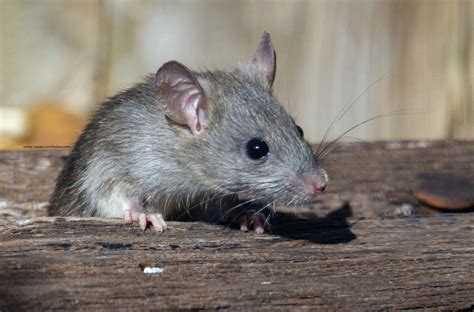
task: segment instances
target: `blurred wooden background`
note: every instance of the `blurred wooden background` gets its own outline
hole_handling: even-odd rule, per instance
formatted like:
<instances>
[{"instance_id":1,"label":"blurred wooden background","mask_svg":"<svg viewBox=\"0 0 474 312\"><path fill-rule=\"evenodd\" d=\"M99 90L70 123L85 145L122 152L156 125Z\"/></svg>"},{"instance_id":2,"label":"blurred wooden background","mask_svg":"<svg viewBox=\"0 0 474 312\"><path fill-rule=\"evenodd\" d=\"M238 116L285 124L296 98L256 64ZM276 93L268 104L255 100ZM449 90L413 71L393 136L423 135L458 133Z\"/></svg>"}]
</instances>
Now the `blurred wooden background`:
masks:
<instances>
[{"instance_id":1,"label":"blurred wooden background","mask_svg":"<svg viewBox=\"0 0 474 312\"><path fill-rule=\"evenodd\" d=\"M281 101L304 129L307 137L313 142L321 140L325 131L344 106L350 104L365 90L359 99L335 125L329 137L333 138L359 122L380 114L402 111L403 115L381 118L361 126L349 135L366 140L393 139L474 138L474 0L426 0L396 1L385 0L319 1L240 1L202 0L198 1L56 0L0 0L1 28L0 50L1 126L0 148L19 147L30 144L68 145L79 134L88 114L105 98L133 84L168 60L176 59L194 68L209 69L216 68L231 69L233 65L250 61L263 30L271 33L277 52L278 66L275 91Z\"/></svg>"}]
</instances>

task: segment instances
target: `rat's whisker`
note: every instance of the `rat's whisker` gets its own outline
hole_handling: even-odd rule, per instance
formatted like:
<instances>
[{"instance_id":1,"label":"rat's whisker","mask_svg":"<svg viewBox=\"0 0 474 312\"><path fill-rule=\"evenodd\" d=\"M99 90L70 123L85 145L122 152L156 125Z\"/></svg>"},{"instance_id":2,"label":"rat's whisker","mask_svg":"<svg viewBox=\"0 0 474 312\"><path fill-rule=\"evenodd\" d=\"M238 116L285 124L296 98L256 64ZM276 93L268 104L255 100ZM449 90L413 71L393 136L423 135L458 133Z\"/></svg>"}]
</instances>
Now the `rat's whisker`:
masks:
<instances>
[{"instance_id":1,"label":"rat's whisker","mask_svg":"<svg viewBox=\"0 0 474 312\"><path fill-rule=\"evenodd\" d=\"M342 108L330 124L326 130L316 152L316 156L317 154L318 156L320 147L323 145L325 140L331 131L337 121L339 121L347 112L352 106L356 104L363 95L374 86L381 81L390 75L391 74L387 74L381 77L380 77L374 81L367 87L350 103Z\"/></svg>"},{"instance_id":2,"label":"rat's whisker","mask_svg":"<svg viewBox=\"0 0 474 312\"><path fill-rule=\"evenodd\" d=\"M326 149L325 149L324 153L321 153L318 159L322 164L325 159L325 157L334 151L339 150L347 146L356 144L363 145L361 144L366 144L370 143L366 140L361 139L353 136L342 136L338 141L331 144L331 146ZM345 139L351 139L356 141L348 142L343 142L341 141Z\"/></svg>"},{"instance_id":3,"label":"rat's whisker","mask_svg":"<svg viewBox=\"0 0 474 312\"><path fill-rule=\"evenodd\" d=\"M361 122L360 122L346 130L335 139L325 146L322 150L317 152L316 156L318 159L320 155L330 146L334 144L340 140L344 135L365 124L371 121L382 118L393 116L397 116L401 115L412 114L421 113L421 112L414 109L411 109L407 110L398 110L376 115L369 118Z\"/></svg>"}]
</instances>

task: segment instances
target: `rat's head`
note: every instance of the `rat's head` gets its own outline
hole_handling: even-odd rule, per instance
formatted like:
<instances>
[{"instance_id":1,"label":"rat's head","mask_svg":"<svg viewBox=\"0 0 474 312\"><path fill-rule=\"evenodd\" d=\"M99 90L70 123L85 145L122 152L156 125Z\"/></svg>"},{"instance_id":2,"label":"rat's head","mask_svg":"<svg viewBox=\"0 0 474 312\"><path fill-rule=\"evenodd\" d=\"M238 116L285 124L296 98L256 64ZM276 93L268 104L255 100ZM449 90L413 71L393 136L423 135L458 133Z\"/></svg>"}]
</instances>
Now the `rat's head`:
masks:
<instances>
[{"instance_id":1,"label":"rat's head","mask_svg":"<svg viewBox=\"0 0 474 312\"><path fill-rule=\"evenodd\" d=\"M204 182L208 188L218 192L237 194L242 199L253 199L265 202L279 202L285 204L295 204L313 201L318 193L323 192L328 181L326 173L319 165L301 129L272 95L271 87L275 76L276 62L275 54L269 35L265 32L251 64L239 67L231 73L218 71L194 73L175 61L164 64L158 71L156 77L156 94L167 117L175 124L183 129L179 134L190 160L187 165L191 175Z\"/></svg>"}]
</instances>

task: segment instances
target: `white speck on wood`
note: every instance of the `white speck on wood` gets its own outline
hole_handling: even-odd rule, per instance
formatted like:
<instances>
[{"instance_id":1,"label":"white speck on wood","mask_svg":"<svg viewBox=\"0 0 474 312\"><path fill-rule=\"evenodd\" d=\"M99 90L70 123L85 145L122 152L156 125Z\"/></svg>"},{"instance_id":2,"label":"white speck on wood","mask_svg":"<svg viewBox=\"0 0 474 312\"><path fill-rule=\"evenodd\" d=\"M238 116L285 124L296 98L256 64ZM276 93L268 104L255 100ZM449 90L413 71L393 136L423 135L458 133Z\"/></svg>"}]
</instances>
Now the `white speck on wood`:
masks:
<instances>
[{"instance_id":1,"label":"white speck on wood","mask_svg":"<svg viewBox=\"0 0 474 312\"><path fill-rule=\"evenodd\" d=\"M163 268L155 267L145 267L143 271L146 274L159 274L163 272L164 270Z\"/></svg>"}]
</instances>

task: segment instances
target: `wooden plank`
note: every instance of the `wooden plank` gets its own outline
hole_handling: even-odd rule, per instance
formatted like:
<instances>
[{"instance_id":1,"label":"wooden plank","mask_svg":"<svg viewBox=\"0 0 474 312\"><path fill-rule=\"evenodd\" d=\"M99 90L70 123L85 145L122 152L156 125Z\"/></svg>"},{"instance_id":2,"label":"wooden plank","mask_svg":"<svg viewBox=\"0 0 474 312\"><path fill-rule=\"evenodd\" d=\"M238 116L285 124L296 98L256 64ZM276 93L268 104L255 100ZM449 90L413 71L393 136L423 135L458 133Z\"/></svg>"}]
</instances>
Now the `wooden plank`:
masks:
<instances>
[{"instance_id":1,"label":"wooden plank","mask_svg":"<svg viewBox=\"0 0 474 312\"><path fill-rule=\"evenodd\" d=\"M336 152L325 162L333 181L319 204L311 207L281 209L295 214L280 213L274 220L273 234L245 233L222 226L196 222L170 222L171 229L163 234L140 230L119 220L37 217L23 220L17 216L37 216L42 214L41 203L46 203L58 170L67 151L4 152L0 154L0 197L4 219L0 226L0 311L52 309L169 309L173 308L204 309L324 309L329 310L420 309L474 309L474 213L438 213L417 203L410 193L416 173L436 170L474 176L474 142L403 142L370 144ZM162 273L151 275L142 273L142 266L155 266L163 269ZM35 212L30 212L34 202L39 203ZM408 214L402 207L411 206Z\"/></svg>"},{"instance_id":2,"label":"wooden plank","mask_svg":"<svg viewBox=\"0 0 474 312\"><path fill-rule=\"evenodd\" d=\"M277 234L258 235L201 223L171 223L171 230L160 235L121 223L92 220L71 221L61 220L34 223L21 226L11 226L2 232L0 267L0 293L2 310L63 309L105 309L190 308L194 309L243 308L290 308L297 307L329 309L413 309L420 308L453 309L466 309L474 305L474 249L473 242L474 218L471 214L424 218L373 220L362 220L350 226L343 222L318 223L295 221L285 222ZM145 275L139 265L159 266L165 270L161 274Z\"/></svg>"}]
</instances>

